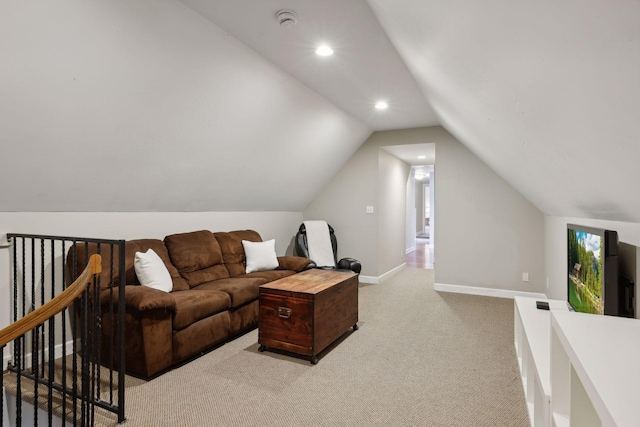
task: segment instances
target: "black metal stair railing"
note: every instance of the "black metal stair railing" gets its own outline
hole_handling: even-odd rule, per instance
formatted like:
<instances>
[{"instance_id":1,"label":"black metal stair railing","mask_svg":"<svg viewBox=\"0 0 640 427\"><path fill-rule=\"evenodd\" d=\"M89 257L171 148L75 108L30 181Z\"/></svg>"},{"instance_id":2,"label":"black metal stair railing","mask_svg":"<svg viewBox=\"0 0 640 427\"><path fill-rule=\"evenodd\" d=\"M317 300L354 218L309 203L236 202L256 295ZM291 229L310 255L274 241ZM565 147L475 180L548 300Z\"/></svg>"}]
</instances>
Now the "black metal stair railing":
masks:
<instances>
[{"instance_id":1,"label":"black metal stair railing","mask_svg":"<svg viewBox=\"0 0 640 427\"><path fill-rule=\"evenodd\" d=\"M93 244L96 254L105 254L101 274L97 276L95 285L88 288L76 302L24 335L14 340L6 381L3 374L1 386L9 388L9 378L11 374L11 387L16 397L15 426L22 426L23 400L33 403L34 425L52 425L55 415L70 425L94 425L96 407L114 415L119 423L125 421L124 302L125 269L125 240L112 240L24 234L7 234L11 247L12 312L11 321L15 322L52 300L66 288L80 273L77 269L76 259L89 260L88 246ZM106 291L109 301L117 301L117 305L111 303L106 306L100 303ZM46 411L47 420L38 419L38 408ZM0 427L3 422L3 409L0 407ZM80 242L85 243L80 254L77 249ZM107 279L109 284L99 283ZM1 353L4 362L4 346Z\"/></svg>"}]
</instances>

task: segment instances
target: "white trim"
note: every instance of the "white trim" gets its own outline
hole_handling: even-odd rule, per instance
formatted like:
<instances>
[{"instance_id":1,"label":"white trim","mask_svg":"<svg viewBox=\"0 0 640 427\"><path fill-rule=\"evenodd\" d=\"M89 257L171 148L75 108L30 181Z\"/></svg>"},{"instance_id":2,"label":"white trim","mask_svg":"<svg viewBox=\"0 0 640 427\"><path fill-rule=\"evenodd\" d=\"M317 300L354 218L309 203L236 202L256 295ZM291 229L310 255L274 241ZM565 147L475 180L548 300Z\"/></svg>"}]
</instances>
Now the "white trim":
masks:
<instances>
[{"instance_id":1,"label":"white trim","mask_svg":"<svg viewBox=\"0 0 640 427\"><path fill-rule=\"evenodd\" d=\"M360 275L359 278L359 282L361 283L374 284L378 284L378 278L373 276L366 276Z\"/></svg>"},{"instance_id":2,"label":"white trim","mask_svg":"<svg viewBox=\"0 0 640 427\"><path fill-rule=\"evenodd\" d=\"M415 245L411 247L406 249L405 252L405 254L408 254L416 250L416 246Z\"/></svg>"},{"instance_id":3,"label":"white trim","mask_svg":"<svg viewBox=\"0 0 640 427\"><path fill-rule=\"evenodd\" d=\"M11 345L11 348L7 347L7 350L3 356L3 370L7 370L7 363L13 359L13 348ZM63 344L57 344L54 348L54 359L58 359L62 357L63 353ZM73 350L73 340L69 340L66 344L65 349L66 349L65 354L68 355L72 354ZM25 356L25 368L31 368L31 363L32 353L27 353ZM48 350L45 349L45 359L48 360Z\"/></svg>"},{"instance_id":4,"label":"white trim","mask_svg":"<svg viewBox=\"0 0 640 427\"><path fill-rule=\"evenodd\" d=\"M390 270L382 275L378 277L379 283L380 283L394 275L406 267L406 263L402 263L402 264Z\"/></svg>"},{"instance_id":5,"label":"white trim","mask_svg":"<svg viewBox=\"0 0 640 427\"><path fill-rule=\"evenodd\" d=\"M390 270L382 275L377 277L373 276L367 276L359 275L359 282L361 283L374 284L378 284L394 275L401 270L406 267L406 263L402 263L402 264Z\"/></svg>"},{"instance_id":6,"label":"white trim","mask_svg":"<svg viewBox=\"0 0 640 427\"><path fill-rule=\"evenodd\" d=\"M547 298L545 294L521 291L477 287L435 283L434 288L435 291L475 295L487 296L512 299L517 296L536 298Z\"/></svg>"}]
</instances>

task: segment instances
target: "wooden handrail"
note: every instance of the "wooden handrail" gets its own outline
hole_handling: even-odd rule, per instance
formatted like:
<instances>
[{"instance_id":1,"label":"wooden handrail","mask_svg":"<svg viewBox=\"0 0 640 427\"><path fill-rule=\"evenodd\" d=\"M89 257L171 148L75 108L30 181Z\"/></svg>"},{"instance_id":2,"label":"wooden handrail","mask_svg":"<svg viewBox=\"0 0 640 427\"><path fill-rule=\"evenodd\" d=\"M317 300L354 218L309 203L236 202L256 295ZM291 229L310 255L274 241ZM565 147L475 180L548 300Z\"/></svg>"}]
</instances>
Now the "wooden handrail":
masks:
<instances>
[{"instance_id":1,"label":"wooden handrail","mask_svg":"<svg viewBox=\"0 0 640 427\"><path fill-rule=\"evenodd\" d=\"M101 273L101 255L95 254L90 257L89 262L79 277L66 289L56 297L27 315L15 322L0 331L0 347L4 346L8 343L21 336L60 312L71 305L75 299L79 297L86 289L91 280L94 275Z\"/></svg>"}]
</instances>

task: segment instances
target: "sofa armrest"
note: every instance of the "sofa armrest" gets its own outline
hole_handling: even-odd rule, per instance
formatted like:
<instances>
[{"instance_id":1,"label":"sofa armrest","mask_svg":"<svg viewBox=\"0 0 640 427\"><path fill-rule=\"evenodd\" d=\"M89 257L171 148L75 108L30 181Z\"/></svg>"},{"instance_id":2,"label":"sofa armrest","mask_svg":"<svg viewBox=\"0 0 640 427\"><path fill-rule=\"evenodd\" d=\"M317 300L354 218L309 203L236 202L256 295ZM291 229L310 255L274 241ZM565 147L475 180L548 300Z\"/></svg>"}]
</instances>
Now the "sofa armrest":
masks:
<instances>
[{"instance_id":1,"label":"sofa armrest","mask_svg":"<svg viewBox=\"0 0 640 427\"><path fill-rule=\"evenodd\" d=\"M305 270L311 261L307 258L295 256L281 256L277 257L279 264L277 269L282 270L292 270L298 272Z\"/></svg>"},{"instance_id":2,"label":"sofa armrest","mask_svg":"<svg viewBox=\"0 0 640 427\"><path fill-rule=\"evenodd\" d=\"M351 258L342 258L338 263L338 269L347 269L359 274L361 271L361 264L358 260Z\"/></svg>"},{"instance_id":3,"label":"sofa armrest","mask_svg":"<svg viewBox=\"0 0 640 427\"><path fill-rule=\"evenodd\" d=\"M151 310L160 309L175 312L176 306L176 302L173 296L169 293L144 286L138 285L127 285L125 288L125 305L127 309L132 309L141 312ZM114 287L112 290L106 289L101 292L101 300L102 304L109 304L110 300L117 304L119 296L119 289Z\"/></svg>"}]
</instances>

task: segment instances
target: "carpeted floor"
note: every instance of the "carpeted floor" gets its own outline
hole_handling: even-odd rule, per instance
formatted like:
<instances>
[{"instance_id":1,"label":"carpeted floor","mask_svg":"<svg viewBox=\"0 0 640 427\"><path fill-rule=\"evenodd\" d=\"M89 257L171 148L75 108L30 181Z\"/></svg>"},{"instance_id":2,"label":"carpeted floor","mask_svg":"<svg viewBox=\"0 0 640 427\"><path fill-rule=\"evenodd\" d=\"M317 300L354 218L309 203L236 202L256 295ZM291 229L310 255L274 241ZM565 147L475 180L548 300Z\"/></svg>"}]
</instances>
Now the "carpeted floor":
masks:
<instances>
[{"instance_id":1,"label":"carpeted floor","mask_svg":"<svg viewBox=\"0 0 640 427\"><path fill-rule=\"evenodd\" d=\"M361 285L359 292L359 331L346 333L339 342L322 355L317 365L311 365L307 360L272 352L258 353L257 329L183 366L148 382L127 377L126 400L126 426L446 426L528 426L529 422L513 342L513 300L434 292L433 287L433 270L405 268L386 283L375 285ZM103 425L117 425L97 414L96 419Z\"/></svg>"},{"instance_id":2,"label":"carpeted floor","mask_svg":"<svg viewBox=\"0 0 640 427\"><path fill-rule=\"evenodd\" d=\"M148 382L133 379L127 384L127 426L455 426L528 426L529 422L513 344L513 300L441 293L433 291L433 270L406 268L385 284L361 286L359 298L360 330L349 333L314 365L305 360L270 352L258 353L257 329L184 366Z\"/></svg>"}]
</instances>

